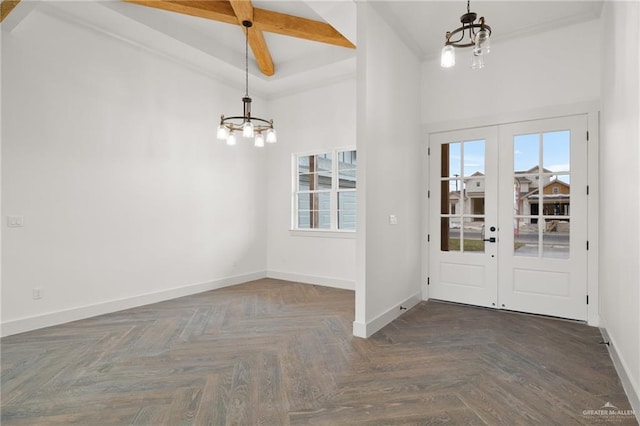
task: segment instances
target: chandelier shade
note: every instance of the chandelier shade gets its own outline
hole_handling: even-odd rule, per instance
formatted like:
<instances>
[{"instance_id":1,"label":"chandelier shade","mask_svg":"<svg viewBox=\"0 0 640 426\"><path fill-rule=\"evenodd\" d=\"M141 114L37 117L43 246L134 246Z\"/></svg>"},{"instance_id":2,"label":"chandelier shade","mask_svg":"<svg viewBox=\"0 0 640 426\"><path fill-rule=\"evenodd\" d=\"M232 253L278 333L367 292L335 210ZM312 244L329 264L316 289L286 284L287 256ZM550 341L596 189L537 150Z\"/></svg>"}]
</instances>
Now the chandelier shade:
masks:
<instances>
[{"instance_id":1,"label":"chandelier shade","mask_svg":"<svg viewBox=\"0 0 640 426\"><path fill-rule=\"evenodd\" d=\"M221 114L220 123L217 130L217 139L226 141L228 145L236 145L236 139L235 132L241 133L244 138L253 138L255 147L263 147L265 139L267 143L275 143L277 139L275 130L273 124L273 120L268 120L252 116L251 111L251 106L252 100L249 95L248 90L248 32L250 27L252 27L252 22L246 20L241 23L245 28L245 95L242 99L243 105L243 115L226 117Z\"/></svg>"},{"instance_id":2,"label":"chandelier shade","mask_svg":"<svg viewBox=\"0 0 640 426\"><path fill-rule=\"evenodd\" d=\"M491 27L485 23L485 18L481 17L477 20L477 14L470 11L470 0L467 0L467 12L460 17L461 26L452 31L446 31L446 41L441 53L441 67L448 68L455 66L455 48L462 48L473 47L471 68L478 69L484 67L484 56L490 52L490 45Z\"/></svg>"}]
</instances>

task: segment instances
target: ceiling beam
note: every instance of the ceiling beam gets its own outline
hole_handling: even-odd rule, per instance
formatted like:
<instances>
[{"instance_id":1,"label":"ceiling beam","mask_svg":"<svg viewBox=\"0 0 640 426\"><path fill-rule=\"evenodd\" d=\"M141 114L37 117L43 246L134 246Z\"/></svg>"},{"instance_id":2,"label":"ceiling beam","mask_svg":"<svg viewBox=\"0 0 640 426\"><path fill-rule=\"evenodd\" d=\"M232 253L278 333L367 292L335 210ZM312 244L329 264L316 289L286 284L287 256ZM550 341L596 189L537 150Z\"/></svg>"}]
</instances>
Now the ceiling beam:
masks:
<instances>
[{"instance_id":1,"label":"ceiling beam","mask_svg":"<svg viewBox=\"0 0 640 426\"><path fill-rule=\"evenodd\" d=\"M126 2L149 7L242 26L244 20L252 22L253 26L248 33L248 41L260 70L265 75L272 76L276 70L264 36L263 31L349 48L355 48L354 44L327 23L253 7L252 0L122 0Z\"/></svg>"},{"instance_id":2,"label":"ceiling beam","mask_svg":"<svg viewBox=\"0 0 640 426\"><path fill-rule=\"evenodd\" d=\"M2 3L0 3L0 22L2 22L17 5L20 1L21 0L2 0Z\"/></svg>"},{"instance_id":3,"label":"ceiling beam","mask_svg":"<svg viewBox=\"0 0 640 426\"><path fill-rule=\"evenodd\" d=\"M273 61L262 30L259 27L255 26L250 29L244 28L242 29L247 32L249 45L251 48L259 68L264 75L270 76L274 75L275 69ZM248 21L254 23L254 8L250 0L230 0L229 2L237 18L237 21L241 26L243 21Z\"/></svg>"},{"instance_id":4,"label":"ceiling beam","mask_svg":"<svg viewBox=\"0 0 640 426\"><path fill-rule=\"evenodd\" d=\"M260 29L265 31L309 40L349 48L355 48L355 45L346 38L333 27L326 23L262 9L255 8L254 11L254 24Z\"/></svg>"},{"instance_id":5,"label":"ceiling beam","mask_svg":"<svg viewBox=\"0 0 640 426\"><path fill-rule=\"evenodd\" d=\"M259 30L325 43L342 47L356 48L351 42L330 25L326 23L258 8L253 8L253 16L251 20ZM241 25L230 3L224 0L212 1L202 0L198 1L162 0L122 0L127 2L170 11L232 24Z\"/></svg>"},{"instance_id":6,"label":"ceiling beam","mask_svg":"<svg viewBox=\"0 0 640 426\"><path fill-rule=\"evenodd\" d=\"M219 1L203 0L199 1L161 0L122 0L125 2L132 3L149 7L188 15L198 17L214 20L231 24L238 24L237 18L229 2L227 1Z\"/></svg>"}]
</instances>

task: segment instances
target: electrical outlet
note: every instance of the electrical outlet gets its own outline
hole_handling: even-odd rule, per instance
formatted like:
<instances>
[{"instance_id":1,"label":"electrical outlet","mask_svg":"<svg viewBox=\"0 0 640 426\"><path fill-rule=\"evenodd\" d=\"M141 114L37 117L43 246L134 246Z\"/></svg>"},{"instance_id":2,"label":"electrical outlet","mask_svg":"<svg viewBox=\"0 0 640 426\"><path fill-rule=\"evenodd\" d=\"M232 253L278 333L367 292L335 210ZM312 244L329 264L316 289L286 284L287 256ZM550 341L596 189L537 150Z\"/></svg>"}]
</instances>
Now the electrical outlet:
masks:
<instances>
[{"instance_id":1,"label":"electrical outlet","mask_svg":"<svg viewBox=\"0 0 640 426\"><path fill-rule=\"evenodd\" d=\"M43 296L43 289L41 288L33 288L32 293L32 297L34 300L41 299Z\"/></svg>"}]
</instances>

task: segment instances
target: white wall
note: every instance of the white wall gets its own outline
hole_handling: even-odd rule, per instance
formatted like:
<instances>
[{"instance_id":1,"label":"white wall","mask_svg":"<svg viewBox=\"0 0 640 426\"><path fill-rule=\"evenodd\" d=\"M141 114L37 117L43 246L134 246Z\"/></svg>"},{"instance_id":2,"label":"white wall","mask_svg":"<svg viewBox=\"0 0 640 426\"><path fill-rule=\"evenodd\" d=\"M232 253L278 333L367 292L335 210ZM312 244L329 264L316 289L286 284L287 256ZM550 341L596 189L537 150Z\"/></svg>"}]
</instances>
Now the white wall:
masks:
<instances>
[{"instance_id":1,"label":"white wall","mask_svg":"<svg viewBox=\"0 0 640 426\"><path fill-rule=\"evenodd\" d=\"M640 21L640 4L636 2L617 2L606 2L603 10L604 32L604 50L603 61L600 170L601 197L600 202L600 313L602 325L609 337L612 351L618 357L623 369L623 381L627 380L627 392L638 413L640 409L638 398L640 394L640 206L640 148L640 33L637 26Z\"/></svg>"},{"instance_id":2,"label":"white wall","mask_svg":"<svg viewBox=\"0 0 640 426\"><path fill-rule=\"evenodd\" d=\"M354 335L362 337L371 335L399 315L401 304L410 308L421 299L421 213L420 106L419 86L420 82L420 62L368 3L358 3L358 88L358 110L357 145L359 158L358 173L358 233L357 237L356 318L354 324ZM389 214L397 217L397 225L389 224Z\"/></svg>"},{"instance_id":3,"label":"white wall","mask_svg":"<svg viewBox=\"0 0 640 426\"><path fill-rule=\"evenodd\" d=\"M328 150L356 145L356 107L355 80L350 78L335 84L272 100L268 106L276 123L285 122L283 126L278 126L278 144L267 147L268 205L268 220L267 267L269 276L279 278L343 288L354 289L355 277L355 234L317 233L291 230L292 182L292 154Z\"/></svg>"},{"instance_id":4,"label":"white wall","mask_svg":"<svg viewBox=\"0 0 640 426\"><path fill-rule=\"evenodd\" d=\"M2 215L24 215L25 227L2 229L2 333L8 334L220 286L264 275L266 268L265 153L241 144L233 149L214 139L218 116L241 109L240 93L179 65L94 30L73 24L35 10L12 33L2 33ZM32 300L32 288L43 288L43 299Z\"/></svg>"},{"instance_id":5,"label":"white wall","mask_svg":"<svg viewBox=\"0 0 640 426\"><path fill-rule=\"evenodd\" d=\"M470 69L471 53L470 49L456 51L456 66L448 69L441 68L439 58L422 63L422 123L443 124L473 119L475 123L487 119L484 124L497 124L491 120L499 116L512 116L515 112L529 111L561 105L599 100L601 24L596 20L510 41L500 40L493 42L491 52L486 58L485 69L475 70Z\"/></svg>"}]
</instances>

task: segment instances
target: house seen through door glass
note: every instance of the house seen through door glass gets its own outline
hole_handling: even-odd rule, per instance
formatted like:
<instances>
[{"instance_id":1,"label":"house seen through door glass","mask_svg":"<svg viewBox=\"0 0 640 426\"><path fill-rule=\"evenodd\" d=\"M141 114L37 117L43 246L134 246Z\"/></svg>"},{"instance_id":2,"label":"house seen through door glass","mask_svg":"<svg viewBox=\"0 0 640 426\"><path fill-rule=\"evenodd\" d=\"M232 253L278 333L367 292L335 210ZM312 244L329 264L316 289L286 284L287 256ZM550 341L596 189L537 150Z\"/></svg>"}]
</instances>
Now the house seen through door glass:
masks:
<instances>
[{"instance_id":1,"label":"house seen through door glass","mask_svg":"<svg viewBox=\"0 0 640 426\"><path fill-rule=\"evenodd\" d=\"M441 150L441 240L441 251L454 251L484 253L485 215L485 140L473 140L442 144Z\"/></svg>"},{"instance_id":2,"label":"house seen through door glass","mask_svg":"<svg viewBox=\"0 0 640 426\"><path fill-rule=\"evenodd\" d=\"M527 134L514 136L514 167L513 176L514 198L514 256L540 257L563 259L570 258L570 222L571 218L570 199L571 176L570 155L570 130L544 133Z\"/></svg>"}]
</instances>

